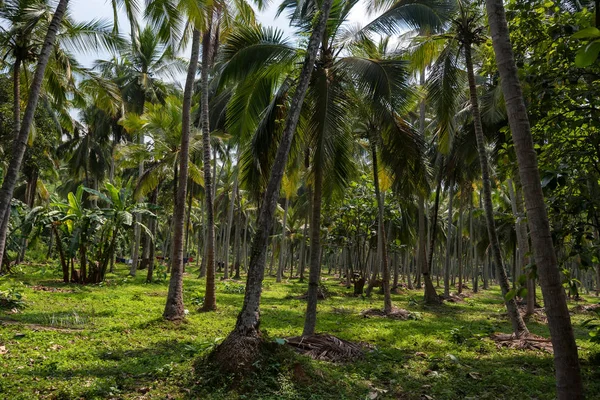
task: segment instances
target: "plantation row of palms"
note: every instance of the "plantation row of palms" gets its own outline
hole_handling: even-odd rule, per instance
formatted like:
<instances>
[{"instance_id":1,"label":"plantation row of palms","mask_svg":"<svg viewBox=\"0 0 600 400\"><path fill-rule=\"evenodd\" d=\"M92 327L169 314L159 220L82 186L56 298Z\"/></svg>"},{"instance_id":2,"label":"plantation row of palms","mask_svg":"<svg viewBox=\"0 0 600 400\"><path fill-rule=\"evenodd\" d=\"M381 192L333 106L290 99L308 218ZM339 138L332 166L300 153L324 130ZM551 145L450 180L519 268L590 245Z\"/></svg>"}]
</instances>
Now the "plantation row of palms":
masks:
<instances>
[{"instance_id":1,"label":"plantation row of palms","mask_svg":"<svg viewBox=\"0 0 600 400\"><path fill-rule=\"evenodd\" d=\"M207 280L202 312L217 310L216 277L246 279L244 302L234 329L214 353L225 364L245 353L250 359L260 347L260 299L266 265L279 282L286 276L307 279L307 305L303 336L315 335L320 276L326 267L362 296L381 286L384 295L383 314L395 313L391 293L402 285L424 288L424 302L435 305L471 284L474 291L494 280L500 285L516 338L530 335L516 301L523 297L530 315L536 304L536 283L541 288L554 350L558 399L583 398L577 351L563 286L566 281L571 294L600 285L597 203L598 172L577 163L594 164L594 154L571 161L587 174L582 190L561 171L551 171L542 153L543 180L538 167L539 138L545 110L536 97L534 77L523 92L519 68L538 59L513 53L503 1L408 0L373 2L374 18L361 28L347 22L357 0L283 1L277 11L288 19L297 39L286 39L282 32L258 24L254 9L267 7L263 2L206 2L194 0L112 1L115 10L124 9L131 29L127 34L117 31L117 21L76 22L69 13L69 0L5 0L1 4L0 146L3 175L0 193L0 272L6 272L45 245L45 257L59 257L64 282L99 283L115 268L115 260L129 261L131 276L147 269L147 282L168 277L169 287L163 318L174 321L184 319L183 276L185 269ZM566 2L535 2L531 9L510 4L512 16L548 18L566 11L577 17L582 28L593 19L586 8ZM114 56L85 69L73 54L83 50L90 52L108 51ZM585 207L562 209L565 189L570 193L589 193ZM518 49L527 34L520 31L511 35ZM572 100L570 104L584 110L589 98ZM543 193L552 193L549 217ZM567 232L557 241L557 225ZM185 74L184 88L174 82ZM552 145L551 134L540 141ZM443 296L437 291L443 279Z\"/></svg>"}]
</instances>

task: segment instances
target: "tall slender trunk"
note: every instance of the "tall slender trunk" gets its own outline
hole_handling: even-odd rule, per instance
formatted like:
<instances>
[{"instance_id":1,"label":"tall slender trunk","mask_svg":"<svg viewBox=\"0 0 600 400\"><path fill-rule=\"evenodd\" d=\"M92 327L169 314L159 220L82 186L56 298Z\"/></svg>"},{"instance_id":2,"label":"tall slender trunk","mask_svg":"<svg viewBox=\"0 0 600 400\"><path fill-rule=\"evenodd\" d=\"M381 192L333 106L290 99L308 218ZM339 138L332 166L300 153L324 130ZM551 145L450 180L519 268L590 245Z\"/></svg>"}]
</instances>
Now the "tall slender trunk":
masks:
<instances>
[{"instance_id":1,"label":"tall slender trunk","mask_svg":"<svg viewBox=\"0 0 600 400\"><path fill-rule=\"evenodd\" d=\"M383 272L384 309L384 313L388 314L392 312L392 306L390 286L390 271L388 263L387 243L384 222L384 202L380 192L378 170L378 161L377 152L375 144L372 144L372 157L375 195L378 207L378 229L381 240L379 241L381 253L381 261Z\"/></svg>"},{"instance_id":2,"label":"tall slender trunk","mask_svg":"<svg viewBox=\"0 0 600 400\"><path fill-rule=\"evenodd\" d=\"M20 81L21 61L20 57L17 56L13 64L13 125L12 136L15 140L15 145L20 132L21 122L21 100ZM8 220L10 216L10 198L8 208L4 212L5 218L0 217L0 272L2 272L2 263L5 249L8 230ZM0 206L0 213L2 213L2 209Z\"/></svg>"},{"instance_id":3,"label":"tall slender trunk","mask_svg":"<svg viewBox=\"0 0 600 400\"><path fill-rule=\"evenodd\" d=\"M242 248L241 243L242 215L240 202L239 200L239 196L235 195L238 198L237 203L238 205L237 222L235 225L234 252L235 250L235 275L233 279L240 280L241 252Z\"/></svg>"},{"instance_id":4,"label":"tall slender trunk","mask_svg":"<svg viewBox=\"0 0 600 400\"><path fill-rule=\"evenodd\" d=\"M462 238L463 220L463 204L464 206L463 197L463 193L464 185L462 190L461 188L461 194L459 197L459 216L457 234L457 265L458 283L458 287L457 291L459 294L462 293L463 279L463 242Z\"/></svg>"},{"instance_id":5,"label":"tall slender trunk","mask_svg":"<svg viewBox=\"0 0 600 400\"><path fill-rule=\"evenodd\" d=\"M235 204L235 200L237 196L238 184L238 174L239 173L235 172L233 187L229 207L228 214L228 218L226 234L224 254L225 254L224 258L226 275L224 276L228 277L229 261L229 255L230 245L231 233L233 226L233 221ZM239 155L238 157L237 165L239 165Z\"/></svg>"},{"instance_id":6,"label":"tall slender trunk","mask_svg":"<svg viewBox=\"0 0 600 400\"><path fill-rule=\"evenodd\" d=\"M524 268L529 264L529 255L530 250L526 224L523 213L521 192L514 187L511 179L509 179L507 183L508 185L512 211L516 219L515 224L515 229L518 247L518 266L520 271L524 273ZM528 277L527 280L527 302L526 315L530 315L534 313L535 305L535 281Z\"/></svg>"},{"instance_id":7,"label":"tall slender trunk","mask_svg":"<svg viewBox=\"0 0 600 400\"><path fill-rule=\"evenodd\" d=\"M152 236L147 235L146 237L149 242L147 248L148 246L148 269L146 278L146 282L151 283L153 280L154 265L155 261L156 235L158 221L156 218L149 218L149 229ZM149 203L153 205L157 203L158 187L152 192ZM111 258L114 259L114 257Z\"/></svg>"},{"instance_id":8,"label":"tall slender trunk","mask_svg":"<svg viewBox=\"0 0 600 400\"><path fill-rule=\"evenodd\" d=\"M209 71L209 67L211 56L211 33L209 29L203 33L202 44L201 97L201 110L203 145L204 178L205 184L206 218L206 227L207 231L206 238L206 286L204 302L202 309L204 311L211 311L216 310L215 275L215 232L214 209L214 192L215 186L213 186L210 166L211 164L211 152L210 139L209 91L208 87Z\"/></svg>"},{"instance_id":9,"label":"tall slender trunk","mask_svg":"<svg viewBox=\"0 0 600 400\"><path fill-rule=\"evenodd\" d=\"M54 44L56 36L65 13L68 4L68 0L60 0L50 22L38 60L37 65L31 85L27 104L18 135L14 141L14 146L11 160L2 186L0 190L0 227L3 226L4 219L8 217L7 211L9 208L25 151L27 147L29 132L33 123L35 112L40 95L41 89L46 67L48 63ZM4 252L4 248L0 248L0 260Z\"/></svg>"},{"instance_id":10,"label":"tall slender trunk","mask_svg":"<svg viewBox=\"0 0 600 400\"><path fill-rule=\"evenodd\" d=\"M492 200L490 175L479 108L470 43L464 43L465 59L469 84L470 98L478 152L480 165L482 173L483 195L483 201L491 250L502 292L505 297L510 290L510 286L505 268L502 259L500 246L496 230ZM528 330L520 314L514 297L505 301L509 317L516 335L528 334Z\"/></svg>"},{"instance_id":11,"label":"tall slender trunk","mask_svg":"<svg viewBox=\"0 0 600 400\"><path fill-rule=\"evenodd\" d=\"M67 262L62 244L62 241L57 228L53 223L52 230L56 239L56 244L58 251L61 263L63 275L63 279L64 283L69 283L69 267Z\"/></svg>"},{"instance_id":12,"label":"tall slender trunk","mask_svg":"<svg viewBox=\"0 0 600 400\"><path fill-rule=\"evenodd\" d=\"M190 236L191 220L192 209L193 199L193 182L190 180L188 180L188 184L190 189L187 194L188 198L186 218L185 233L184 257L184 261L186 258L188 262L184 262L184 273L185 271L186 263L189 263L189 243L191 235Z\"/></svg>"},{"instance_id":13,"label":"tall slender trunk","mask_svg":"<svg viewBox=\"0 0 600 400\"><path fill-rule=\"evenodd\" d=\"M283 221L282 228L282 235L280 247L280 252L279 263L277 273L276 282L281 282L282 278L285 260L286 254L286 248L285 243L286 237L287 221L289 202L289 198L286 196L285 200Z\"/></svg>"},{"instance_id":14,"label":"tall slender trunk","mask_svg":"<svg viewBox=\"0 0 600 400\"><path fill-rule=\"evenodd\" d=\"M312 31L296 90L292 98L284 129L264 196L253 241L244 301L242 309L238 317L234 331L240 336L259 336L259 328L260 316L259 307L264 274L267 240L270 232L281 183L292 141L299 119L302 106L308 87L320 44L332 4L332 0L323 0L318 20Z\"/></svg>"},{"instance_id":15,"label":"tall slender trunk","mask_svg":"<svg viewBox=\"0 0 600 400\"><path fill-rule=\"evenodd\" d=\"M548 220L528 117L519 81L502 0L486 0L487 11L496 61L498 67L518 164L520 177L525 199L528 223L530 230L534 255L554 350L554 361L556 373L557 396L559 400L567 399L576 400L584 398L577 348L559 272Z\"/></svg>"},{"instance_id":16,"label":"tall slender trunk","mask_svg":"<svg viewBox=\"0 0 600 400\"><path fill-rule=\"evenodd\" d=\"M451 179L449 183L448 211L447 222L447 231L446 252L444 274L444 296L449 298L450 292L450 278L451 256L451 249L453 242L452 238L453 224L453 209L454 187L454 179Z\"/></svg>"},{"instance_id":17,"label":"tall slender trunk","mask_svg":"<svg viewBox=\"0 0 600 400\"><path fill-rule=\"evenodd\" d=\"M299 282L303 282L304 278L304 274L306 254L306 241L307 233L308 219L308 215L306 215L304 224L303 228L302 239L300 247L300 258L299 262L298 271ZM599 281L599 287L600 285L600 279Z\"/></svg>"},{"instance_id":18,"label":"tall slender trunk","mask_svg":"<svg viewBox=\"0 0 600 400\"><path fill-rule=\"evenodd\" d=\"M194 83L199 55L200 32L195 28L192 36L191 53L184 91L182 110L182 130L180 154L180 163L177 193L177 200L175 204L173 238L173 256L168 294L163 317L168 320L179 320L184 318L183 289L183 253L184 237L185 205L188 175L188 171L191 107Z\"/></svg>"},{"instance_id":19,"label":"tall slender trunk","mask_svg":"<svg viewBox=\"0 0 600 400\"><path fill-rule=\"evenodd\" d=\"M440 304L440 299L433 285L430 274L432 269L434 255L435 239L437 228L437 222L439 207L439 202L441 187L442 175L441 164L438 174L438 178L433 212L430 223L430 236L429 251L427 255L427 260L424 266L424 269L422 273L425 285L424 298L426 304ZM422 256L425 256L425 250L423 247L422 252ZM420 201L420 208L423 203L423 201ZM418 212L422 213L421 208Z\"/></svg>"},{"instance_id":20,"label":"tall slender trunk","mask_svg":"<svg viewBox=\"0 0 600 400\"><path fill-rule=\"evenodd\" d=\"M135 277L138 267L140 251L140 247L142 235L141 228L142 217L140 214L136 214L135 217L134 236L132 252L132 263L130 269L129 275ZM144 165L141 161L138 167L138 175L139 179L143 176L144 172ZM139 146L143 145L144 139L143 133L139 133L138 142ZM142 108L141 112L143 112L143 103Z\"/></svg>"},{"instance_id":21,"label":"tall slender trunk","mask_svg":"<svg viewBox=\"0 0 600 400\"><path fill-rule=\"evenodd\" d=\"M321 226L320 222L321 218L323 174L323 144L321 138L317 146L314 163L314 188L312 210L312 218L310 226L310 241L311 245L309 269L309 276L307 302L303 332L303 336L314 334L316 326L316 318L321 266L321 234L320 230Z\"/></svg>"}]
</instances>

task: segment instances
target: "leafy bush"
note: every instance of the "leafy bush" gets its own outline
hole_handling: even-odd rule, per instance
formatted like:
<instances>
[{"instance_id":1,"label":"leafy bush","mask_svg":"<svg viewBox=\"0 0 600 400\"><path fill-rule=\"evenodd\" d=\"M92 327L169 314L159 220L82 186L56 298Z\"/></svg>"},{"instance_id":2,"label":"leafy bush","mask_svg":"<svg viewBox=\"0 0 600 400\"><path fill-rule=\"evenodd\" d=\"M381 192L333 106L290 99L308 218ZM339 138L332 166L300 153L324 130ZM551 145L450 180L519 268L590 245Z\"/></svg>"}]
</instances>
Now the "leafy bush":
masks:
<instances>
[{"instance_id":1,"label":"leafy bush","mask_svg":"<svg viewBox=\"0 0 600 400\"><path fill-rule=\"evenodd\" d=\"M225 283L225 284L222 290L224 293L235 294L243 294L245 291L245 285L239 284L233 284Z\"/></svg>"},{"instance_id":2,"label":"leafy bush","mask_svg":"<svg viewBox=\"0 0 600 400\"><path fill-rule=\"evenodd\" d=\"M581 326L586 327L591 330L589 333L590 341L594 343L600 343L600 309L594 309L593 311L597 316L589 319L583 322Z\"/></svg>"},{"instance_id":3,"label":"leafy bush","mask_svg":"<svg viewBox=\"0 0 600 400\"><path fill-rule=\"evenodd\" d=\"M15 288L11 288L5 291L0 291L0 308L10 309L15 308L21 308L25 306L25 302L24 302L22 293Z\"/></svg>"}]
</instances>

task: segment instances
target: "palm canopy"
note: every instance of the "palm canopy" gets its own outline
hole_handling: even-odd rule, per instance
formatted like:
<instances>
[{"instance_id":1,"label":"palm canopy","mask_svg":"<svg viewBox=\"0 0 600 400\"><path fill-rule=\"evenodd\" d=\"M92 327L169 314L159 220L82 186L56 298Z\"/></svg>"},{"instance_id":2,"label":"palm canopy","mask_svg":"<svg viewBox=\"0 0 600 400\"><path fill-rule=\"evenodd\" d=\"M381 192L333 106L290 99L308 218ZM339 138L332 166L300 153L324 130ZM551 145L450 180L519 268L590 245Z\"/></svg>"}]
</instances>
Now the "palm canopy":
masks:
<instances>
[{"instance_id":1,"label":"palm canopy","mask_svg":"<svg viewBox=\"0 0 600 400\"><path fill-rule=\"evenodd\" d=\"M182 98L171 95L166 98L164 104L157 104L147 103L143 114L129 113L119 122L129 133L141 133L150 138L149 143L141 144L128 144L121 146L117 151L117 158L121 160L123 165L132 167L138 164L140 160L147 160L145 172L138 179L134 193L135 198L141 198L156 188L161 182L175 174L180 155L182 125L181 112ZM191 139L190 148L189 176L198 185L203 186L204 182L201 169L193 162L198 154L201 154L202 144L199 132L196 131Z\"/></svg>"}]
</instances>

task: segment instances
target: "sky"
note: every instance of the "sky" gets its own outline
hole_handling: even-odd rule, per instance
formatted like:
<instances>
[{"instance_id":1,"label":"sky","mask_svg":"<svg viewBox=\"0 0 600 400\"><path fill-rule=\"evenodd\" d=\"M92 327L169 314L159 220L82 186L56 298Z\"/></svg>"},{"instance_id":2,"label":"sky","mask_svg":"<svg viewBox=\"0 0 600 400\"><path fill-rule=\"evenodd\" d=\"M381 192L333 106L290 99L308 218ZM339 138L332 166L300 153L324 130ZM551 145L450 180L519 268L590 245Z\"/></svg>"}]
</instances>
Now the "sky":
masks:
<instances>
[{"instance_id":1,"label":"sky","mask_svg":"<svg viewBox=\"0 0 600 400\"><path fill-rule=\"evenodd\" d=\"M107 19L112 21L113 13L110 0L70 0L69 7L72 17L78 21L88 21L94 19ZM274 0L267 10L258 13L258 19L263 25L268 26L277 27L291 37L293 32L290 28L287 20L283 15L278 18L275 17L279 1ZM364 25L371 19L367 17L365 6L362 0L353 10L349 19L351 23L357 23ZM87 54L82 53L77 56L78 60L86 67L90 67L96 59L104 59L108 57L109 53ZM129 29L124 12L119 12L119 19L120 31L125 33L129 32ZM185 53L181 56L186 57Z\"/></svg>"}]
</instances>

